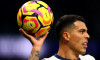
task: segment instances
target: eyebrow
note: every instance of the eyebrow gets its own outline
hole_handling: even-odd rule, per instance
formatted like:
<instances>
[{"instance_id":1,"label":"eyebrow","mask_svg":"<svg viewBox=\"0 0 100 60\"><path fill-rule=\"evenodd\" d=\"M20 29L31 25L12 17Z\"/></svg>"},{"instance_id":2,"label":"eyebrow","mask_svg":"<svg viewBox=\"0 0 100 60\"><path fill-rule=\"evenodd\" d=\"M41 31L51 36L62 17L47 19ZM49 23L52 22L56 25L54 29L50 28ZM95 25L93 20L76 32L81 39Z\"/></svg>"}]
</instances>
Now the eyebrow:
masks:
<instances>
[{"instance_id":1,"label":"eyebrow","mask_svg":"<svg viewBox=\"0 0 100 60\"><path fill-rule=\"evenodd\" d=\"M82 29L84 28L81 29L79 30L86 31L89 29Z\"/></svg>"}]
</instances>

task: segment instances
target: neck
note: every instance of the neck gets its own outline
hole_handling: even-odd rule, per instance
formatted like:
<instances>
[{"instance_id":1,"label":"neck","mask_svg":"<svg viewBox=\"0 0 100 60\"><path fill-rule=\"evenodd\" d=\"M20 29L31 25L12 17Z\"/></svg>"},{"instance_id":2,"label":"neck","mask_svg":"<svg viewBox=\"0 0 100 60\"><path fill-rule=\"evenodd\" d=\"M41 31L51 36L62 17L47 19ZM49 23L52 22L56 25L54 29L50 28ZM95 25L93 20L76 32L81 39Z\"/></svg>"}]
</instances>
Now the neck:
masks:
<instances>
[{"instance_id":1,"label":"neck","mask_svg":"<svg viewBox=\"0 0 100 60\"><path fill-rule=\"evenodd\" d=\"M59 49L57 55L58 55L62 57L68 59L77 60L79 58L79 54L78 54L73 51L67 46L64 44L60 44Z\"/></svg>"}]
</instances>

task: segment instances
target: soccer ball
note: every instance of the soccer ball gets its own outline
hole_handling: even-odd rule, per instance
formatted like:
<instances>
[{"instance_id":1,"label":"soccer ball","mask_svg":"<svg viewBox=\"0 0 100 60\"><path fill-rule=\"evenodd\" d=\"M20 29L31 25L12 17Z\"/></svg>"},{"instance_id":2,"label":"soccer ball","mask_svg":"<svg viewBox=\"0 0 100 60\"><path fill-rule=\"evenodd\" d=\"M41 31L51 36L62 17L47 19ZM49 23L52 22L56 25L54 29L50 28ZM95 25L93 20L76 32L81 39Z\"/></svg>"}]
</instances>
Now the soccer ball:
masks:
<instances>
[{"instance_id":1,"label":"soccer ball","mask_svg":"<svg viewBox=\"0 0 100 60\"><path fill-rule=\"evenodd\" d=\"M51 27L53 23L54 18L53 13L51 9L45 2L41 1L29 1L24 4L22 6L19 10L17 16L17 22L19 27L24 29L27 33L35 36L36 37L42 36L43 35L50 30Z\"/></svg>"}]
</instances>

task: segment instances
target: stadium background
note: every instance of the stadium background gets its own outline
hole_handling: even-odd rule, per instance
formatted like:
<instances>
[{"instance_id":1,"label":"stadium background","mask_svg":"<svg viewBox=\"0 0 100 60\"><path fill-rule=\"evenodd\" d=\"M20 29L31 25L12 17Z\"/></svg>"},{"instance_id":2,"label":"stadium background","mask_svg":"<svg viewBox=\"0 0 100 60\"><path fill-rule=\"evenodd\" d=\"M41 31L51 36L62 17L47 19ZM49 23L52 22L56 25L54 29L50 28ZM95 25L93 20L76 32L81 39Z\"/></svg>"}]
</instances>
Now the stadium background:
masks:
<instances>
[{"instance_id":1,"label":"stadium background","mask_svg":"<svg viewBox=\"0 0 100 60\"><path fill-rule=\"evenodd\" d=\"M51 28L50 32L43 45L41 53L40 58L41 59L45 57L49 57L54 54L57 53L58 47L58 41L56 37L55 30L54 31L55 27L54 27L56 23L56 22L59 18L61 16L65 14L75 14L83 16L85 18L88 29L88 33L89 33L91 38L89 40L87 52L86 54L90 54L96 58L96 60L99 60L100 58L100 36L99 38L100 34L100 2L95 0L60 0L62 1L58 0L41 0L47 3L51 8L54 13L55 19L52 29ZM2 0L0 4L0 60L28 60L32 47L31 43L25 38L20 34L19 29L17 25L17 14L18 10L22 5L24 3L28 1L29 0Z\"/></svg>"}]
</instances>

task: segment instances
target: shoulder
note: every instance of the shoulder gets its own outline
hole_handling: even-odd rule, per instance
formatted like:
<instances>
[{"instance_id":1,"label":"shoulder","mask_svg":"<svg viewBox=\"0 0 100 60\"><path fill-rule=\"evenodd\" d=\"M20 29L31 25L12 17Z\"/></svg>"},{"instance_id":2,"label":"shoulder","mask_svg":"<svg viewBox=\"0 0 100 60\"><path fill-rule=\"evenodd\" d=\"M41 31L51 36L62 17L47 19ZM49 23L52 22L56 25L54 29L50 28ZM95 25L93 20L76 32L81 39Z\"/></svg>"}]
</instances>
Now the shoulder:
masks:
<instances>
[{"instance_id":1,"label":"shoulder","mask_svg":"<svg viewBox=\"0 0 100 60\"><path fill-rule=\"evenodd\" d=\"M82 56L84 55L79 55L80 59L83 60L94 60L96 59L92 56L88 54L86 55Z\"/></svg>"},{"instance_id":2,"label":"shoulder","mask_svg":"<svg viewBox=\"0 0 100 60\"><path fill-rule=\"evenodd\" d=\"M57 58L53 55L54 56L50 56L52 57L41 59L44 60L60 60Z\"/></svg>"}]
</instances>

